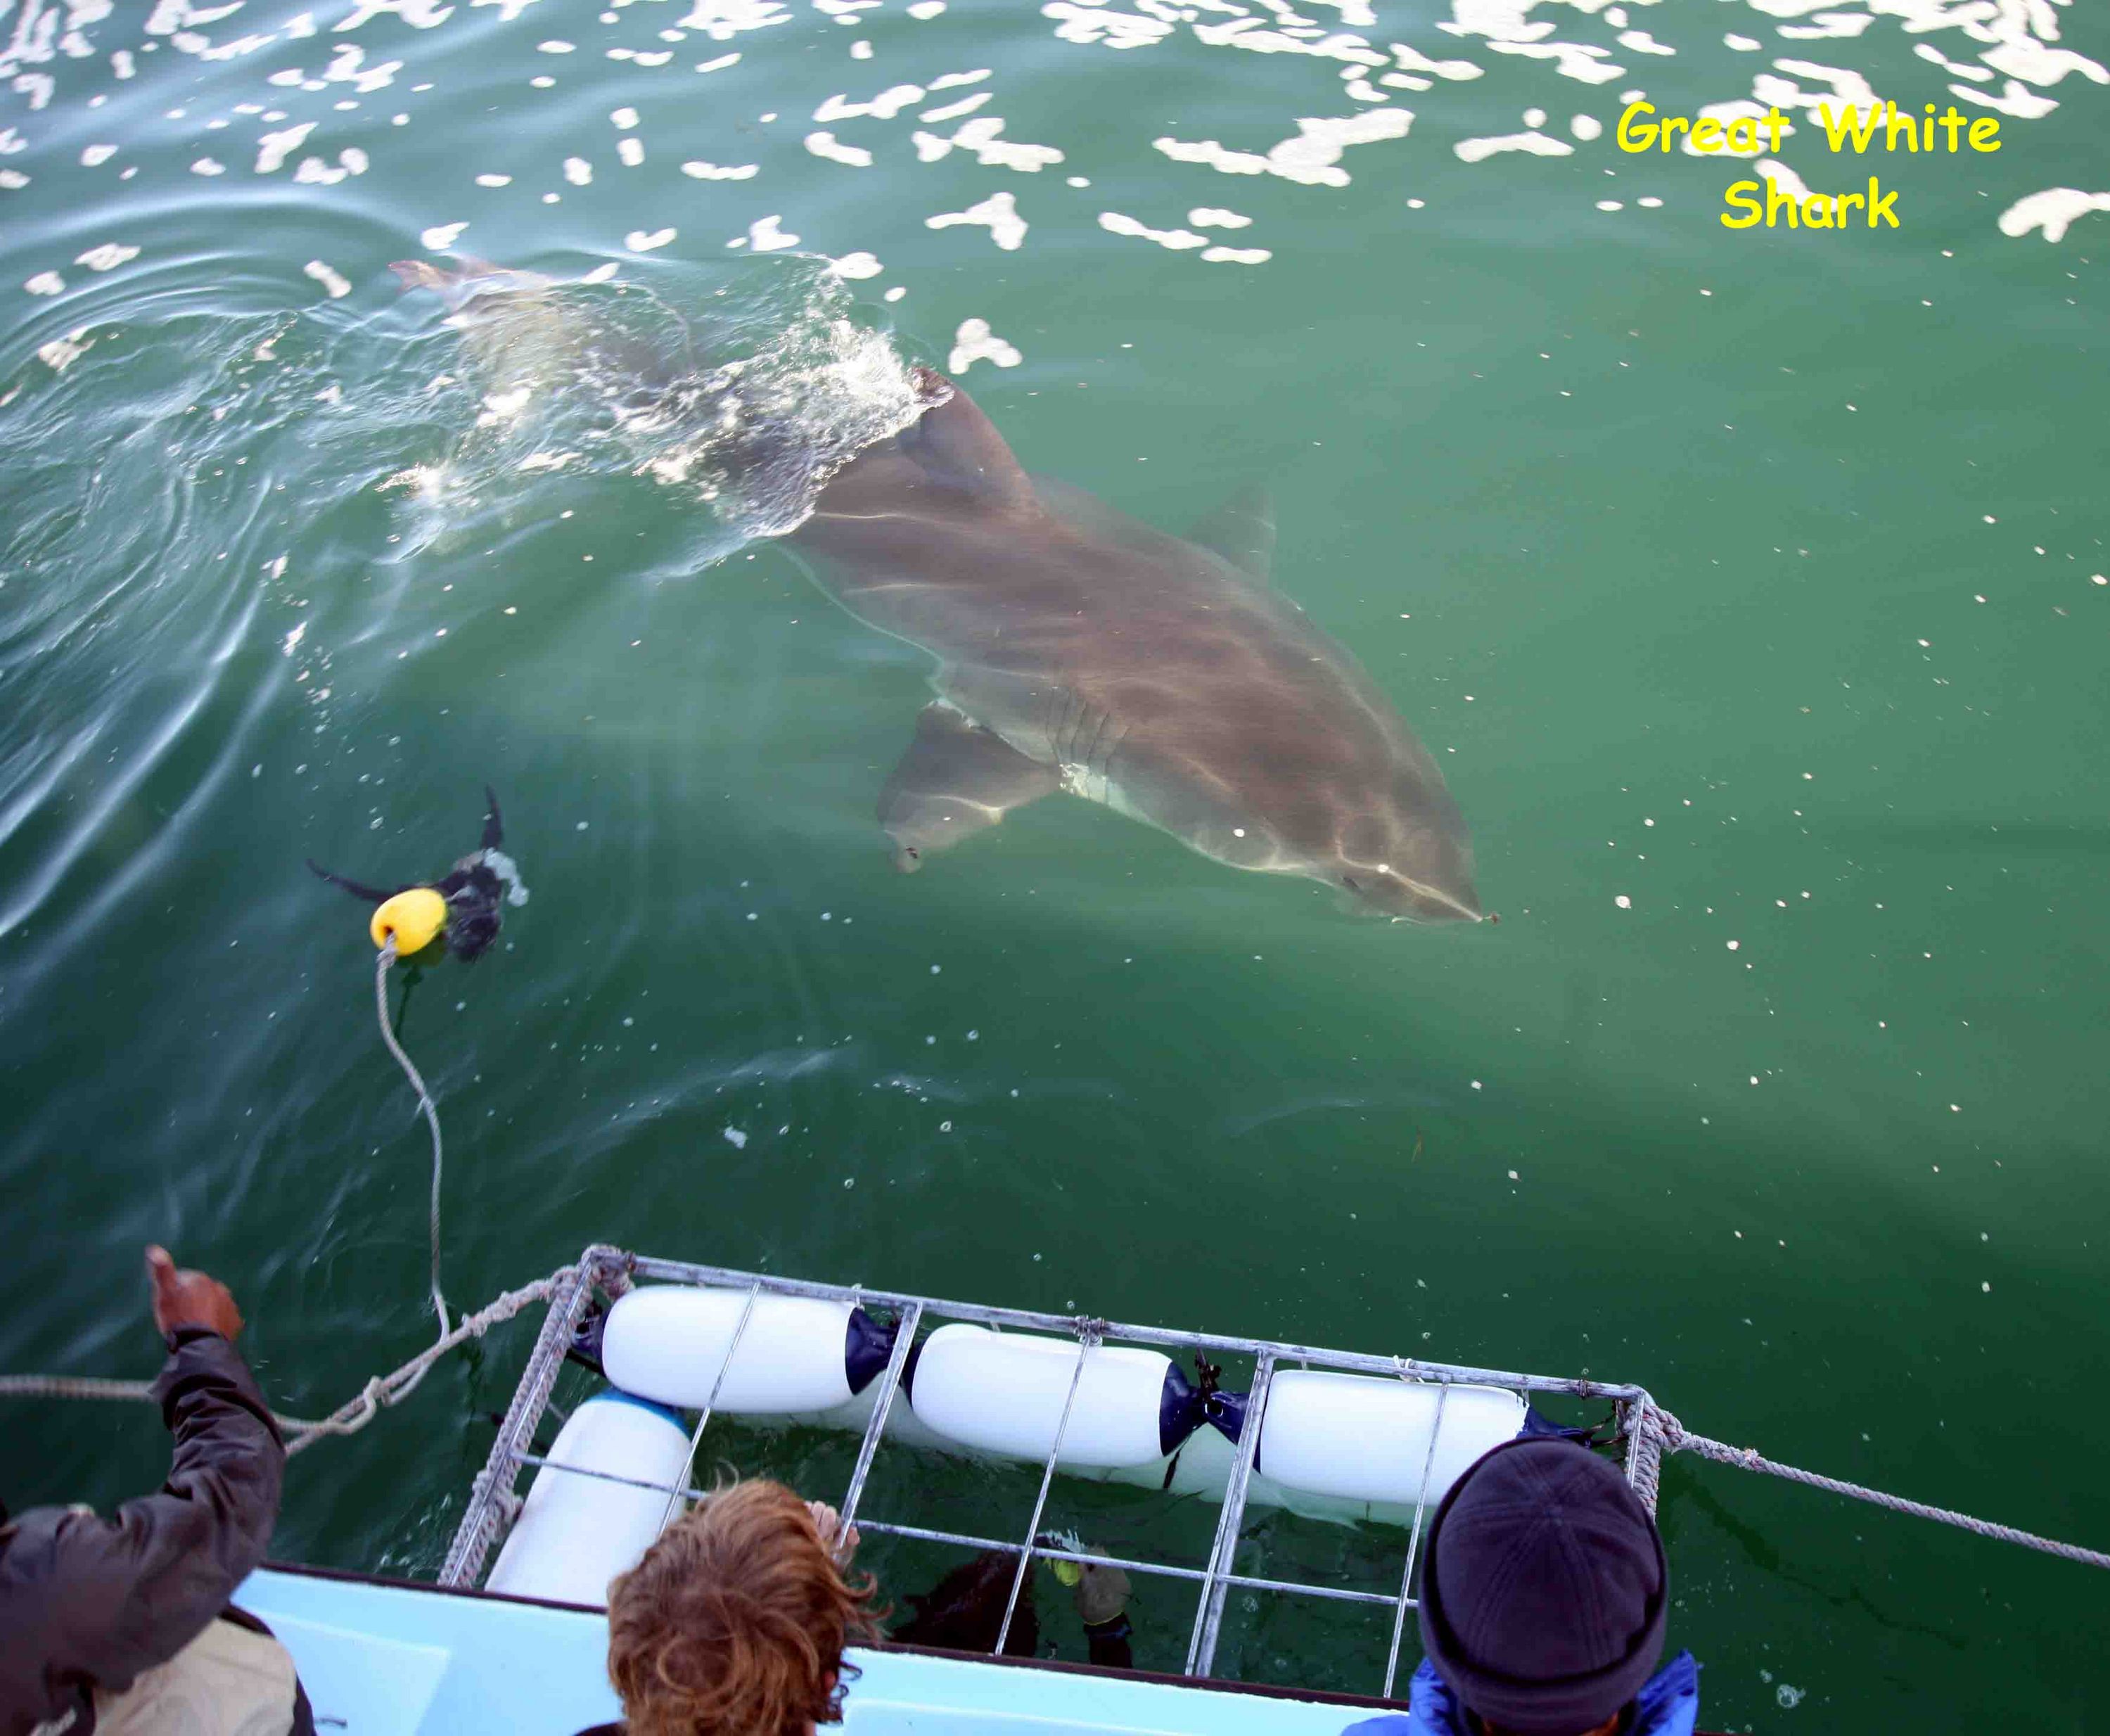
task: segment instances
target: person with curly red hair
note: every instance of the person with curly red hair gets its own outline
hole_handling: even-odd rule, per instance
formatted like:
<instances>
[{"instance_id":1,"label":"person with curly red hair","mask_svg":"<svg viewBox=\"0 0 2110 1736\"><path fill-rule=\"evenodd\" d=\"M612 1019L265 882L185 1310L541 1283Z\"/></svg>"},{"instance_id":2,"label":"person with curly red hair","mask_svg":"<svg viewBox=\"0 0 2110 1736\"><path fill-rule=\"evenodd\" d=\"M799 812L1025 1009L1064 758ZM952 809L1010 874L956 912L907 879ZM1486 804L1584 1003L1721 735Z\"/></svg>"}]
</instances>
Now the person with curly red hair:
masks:
<instances>
[{"instance_id":1,"label":"person with curly red hair","mask_svg":"<svg viewBox=\"0 0 2110 1736\"><path fill-rule=\"evenodd\" d=\"M834 1508L802 1499L782 1483L758 1480L735 1483L711 1494L667 1529L637 1565L610 1585L609 1675L624 1708L624 1721L586 1735L623 1730L630 1736L812 1736L817 1725L840 1722L845 1679L857 1672L843 1661L845 1647L881 1637L871 1576L853 1581L845 1571L858 1534L842 1530Z\"/></svg>"}]
</instances>

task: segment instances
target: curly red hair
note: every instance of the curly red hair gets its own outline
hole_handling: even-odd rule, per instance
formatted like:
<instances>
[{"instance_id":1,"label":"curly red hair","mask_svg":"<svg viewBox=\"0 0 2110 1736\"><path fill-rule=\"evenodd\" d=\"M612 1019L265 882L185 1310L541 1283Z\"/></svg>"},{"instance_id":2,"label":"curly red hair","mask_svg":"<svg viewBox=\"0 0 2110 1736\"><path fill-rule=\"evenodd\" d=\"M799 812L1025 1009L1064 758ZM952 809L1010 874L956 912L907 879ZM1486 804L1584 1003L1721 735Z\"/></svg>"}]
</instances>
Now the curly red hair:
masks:
<instances>
[{"instance_id":1,"label":"curly red hair","mask_svg":"<svg viewBox=\"0 0 2110 1736\"><path fill-rule=\"evenodd\" d=\"M736 1483L709 1496L664 1531L636 1568L616 1579L610 1588L609 1675L623 1703L631 1736L805 1736L813 1725L840 1721L846 1643L880 1637L873 1580L847 1581L804 1502L780 1482L758 1480Z\"/></svg>"}]
</instances>

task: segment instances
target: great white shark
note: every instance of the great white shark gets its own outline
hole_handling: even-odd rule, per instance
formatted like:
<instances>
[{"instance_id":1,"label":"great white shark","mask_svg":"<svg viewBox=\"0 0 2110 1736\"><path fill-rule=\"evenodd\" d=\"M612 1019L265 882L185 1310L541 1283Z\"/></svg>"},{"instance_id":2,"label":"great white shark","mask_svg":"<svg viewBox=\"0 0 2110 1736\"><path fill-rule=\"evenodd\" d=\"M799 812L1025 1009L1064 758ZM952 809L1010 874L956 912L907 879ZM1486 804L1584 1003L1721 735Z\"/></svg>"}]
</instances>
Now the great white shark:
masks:
<instances>
[{"instance_id":1,"label":"great white shark","mask_svg":"<svg viewBox=\"0 0 2110 1736\"><path fill-rule=\"evenodd\" d=\"M933 656L933 694L877 804L899 866L911 872L1030 802L1060 791L1104 804L1231 868L1314 879L1395 920L1482 921L1467 828L1438 766L1366 672L1269 582L1275 528L1264 497L1245 494L1184 539L1149 527L1068 486L1027 474L991 421L956 383L921 368L913 375L921 410L902 431L865 448L830 476L789 541L825 588L858 619ZM437 289L487 347L512 296L537 347L547 342L551 313L546 281L480 266L459 274L399 265L406 284Z\"/></svg>"}]
</instances>

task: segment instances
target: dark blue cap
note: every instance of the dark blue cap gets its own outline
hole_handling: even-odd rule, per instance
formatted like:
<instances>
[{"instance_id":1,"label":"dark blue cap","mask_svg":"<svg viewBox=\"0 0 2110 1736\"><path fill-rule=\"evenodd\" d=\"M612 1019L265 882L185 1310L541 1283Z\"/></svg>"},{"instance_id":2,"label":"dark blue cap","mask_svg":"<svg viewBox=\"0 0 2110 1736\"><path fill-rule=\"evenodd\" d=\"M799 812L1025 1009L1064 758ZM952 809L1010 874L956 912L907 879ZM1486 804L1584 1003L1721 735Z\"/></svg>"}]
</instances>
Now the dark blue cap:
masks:
<instances>
[{"instance_id":1,"label":"dark blue cap","mask_svg":"<svg viewBox=\"0 0 2110 1736\"><path fill-rule=\"evenodd\" d=\"M1585 1448L1555 1437L1525 1435L1496 1448L1472 1465L1445 1496L1432 1523L1423 1572L1418 1621L1424 1651L1440 1675L1480 1718L1525 1736L1578 1736L1619 1712L1653 1673L1664 1648L1668 1569L1653 1520L1616 1466Z\"/></svg>"}]
</instances>

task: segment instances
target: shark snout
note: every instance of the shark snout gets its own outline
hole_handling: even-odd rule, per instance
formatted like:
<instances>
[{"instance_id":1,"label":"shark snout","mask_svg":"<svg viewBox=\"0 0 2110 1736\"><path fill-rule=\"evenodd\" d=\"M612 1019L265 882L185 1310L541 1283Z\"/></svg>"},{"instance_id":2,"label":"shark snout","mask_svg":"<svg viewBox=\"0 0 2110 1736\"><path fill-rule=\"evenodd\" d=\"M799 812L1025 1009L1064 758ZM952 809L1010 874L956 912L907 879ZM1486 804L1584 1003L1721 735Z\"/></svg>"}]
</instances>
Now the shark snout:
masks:
<instances>
[{"instance_id":1,"label":"shark snout","mask_svg":"<svg viewBox=\"0 0 2110 1736\"><path fill-rule=\"evenodd\" d=\"M1463 824L1441 782L1407 779L1383 799L1369 800L1335 827L1329 850L1334 877L1366 909L1394 920L1421 923L1478 922L1486 919L1474 886L1474 854Z\"/></svg>"},{"instance_id":2,"label":"shark snout","mask_svg":"<svg viewBox=\"0 0 2110 1736\"><path fill-rule=\"evenodd\" d=\"M1487 919L1469 877L1465 875L1417 875L1382 866L1349 863L1341 870L1338 881L1366 909L1396 922L1434 923L1460 922L1478 922Z\"/></svg>"},{"instance_id":3,"label":"shark snout","mask_svg":"<svg viewBox=\"0 0 2110 1736\"><path fill-rule=\"evenodd\" d=\"M1457 892L1442 888L1413 886L1406 892L1410 909L1395 917L1395 920L1438 922L1460 921L1478 922L1486 919L1473 890L1469 886Z\"/></svg>"}]
</instances>

